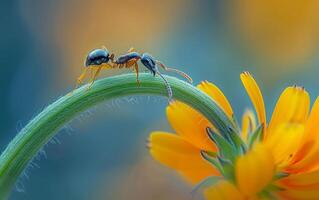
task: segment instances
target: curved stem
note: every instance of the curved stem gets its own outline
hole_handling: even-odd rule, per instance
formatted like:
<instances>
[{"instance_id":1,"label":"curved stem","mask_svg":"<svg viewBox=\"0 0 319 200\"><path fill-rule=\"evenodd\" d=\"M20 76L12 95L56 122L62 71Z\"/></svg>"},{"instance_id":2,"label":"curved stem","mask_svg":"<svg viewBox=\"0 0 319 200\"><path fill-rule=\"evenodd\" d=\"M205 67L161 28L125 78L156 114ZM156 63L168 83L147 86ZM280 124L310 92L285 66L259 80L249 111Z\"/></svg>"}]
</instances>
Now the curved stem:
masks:
<instances>
[{"instance_id":1,"label":"curved stem","mask_svg":"<svg viewBox=\"0 0 319 200\"><path fill-rule=\"evenodd\" d=\"M138 87L136 83L136 78L134 74L128 74L106 78L96 82L90 90L87 90L86 86L80 88L73 92L62 97L46 108L26 125L9 144L5 150L1 155L0 160L0 199L7 199L12 188L18 178L30 161L38 152L57 132L60 128L81 112L103 101L115 98L126 96L143 94L152 95L158 95L167 96L167 91L162 80L149 74L142 73L140 76L140 86ZM174 99L181 101L191 106L203 114L208 120L212 122L219 131L224 132L229 132L229 127L233 126L231 122L223 112L211 98L197 89L197 88L185 82L170 76L165 76L172 88Z\"/></svg>"}]
</instances>

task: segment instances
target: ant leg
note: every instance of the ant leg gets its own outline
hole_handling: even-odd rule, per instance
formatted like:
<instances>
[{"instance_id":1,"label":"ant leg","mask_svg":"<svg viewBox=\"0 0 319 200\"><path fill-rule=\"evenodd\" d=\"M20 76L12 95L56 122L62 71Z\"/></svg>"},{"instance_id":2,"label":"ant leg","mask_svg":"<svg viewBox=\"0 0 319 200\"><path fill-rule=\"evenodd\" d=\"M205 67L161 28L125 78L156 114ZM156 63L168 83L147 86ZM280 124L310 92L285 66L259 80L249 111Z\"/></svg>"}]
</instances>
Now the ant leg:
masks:
<instances>
[{"instance_id":1,"label":"ant leg","mask_svg":"<svg viewBox=\"0 0 319 200\"><path fill-rule=\"evenodd\" d=\"M114 68L114 65L113 65L106 63L101 65L103 69L110 69Z\"/></svg>"},{"instance_id":2,"label":"ant leg","mask_svg":"<svg viewBox=\"0 0 319 200\"><path fill-rule=\"evenodd\" d=\"M86 66L84 70L82 73L77 79L77 81L75 89L76 89L80 86L79 85L83 83L83 81L86 77L88 69Z\"/></svg>"},{"instance_id":3,"label":"ant leg","mask_svg":"<svg viewBox=\"0 0 319 200\"><path fill-rule=\"evenodd\" d=\"M95 71L99 68L96 66L92 66L90 70L90 78L89 83L91 83L92 82L94 78L94 74L97 72Z\"/></svg>"},{"instance_id":4,"label":"ant leg","mask_svg":"<svg viewBox=\"0 0 319 200\"><path fill-rule=\"evenodd\" d=\"M93 85L97 76L98 76L100 72L103 67L104 66L100 66L93 75L91 79L90 84L87 89L89 90Z\"/></svg>"},{"instance_id":5,"label":"ant leg","mask_svg":"<svg viewBox=\"0 0 319 200\"><path fill-rule=\"evenodd\" d=\"M90 71L90 82L93 78L93 76L95 71L95 67L92 67Z\"/></svg>"},{"instance_id":6,"label":"ant leg","mask_svg":"<svg viewBox=\"0 0 319 200\"><path fill-rule=\"evenodd\" d=\"M120 69L124 67L124 64L119 64L118 67Z\"/></svg>"},{"instance_id":7,"label":"ant leg","mask_svg":"<svg viewBox=\"0 0 319 200\"><path fill-rule=\"evenodd\" d=\"M138 59L132 59L130 60L125 64L125 68L129 68L133 66L134 64L134 67L136 74L137 85L140 86L139 77L139 71L138 62L137 64Z\"/></svg>"},{"instance_id":8,"label":"ant leg","mask_svg":"<svg viewBox=\"0 0 319 200\"><path fill-rule=\"evenodd\" d=\"M112 64L112 68L114 69L115 68L119 68L119 64L113 63Z\"/></svg>"},{"instance_id":9,"label":"ant leg","mask_svg":"<svg viewBox=\"0 0 319 200\"><path fill-rule=\"evenodd\" d=\"M162 63L160 61L156 61L156 63L166 71L170 71L175 72L179 74L185 78L191 83L193 83L193 81L191 77L184 72L181 71L174 68L171 68L167 67Z\"/></svg>"},{"instance_id":10,"label":"ant leg","mask_svg":"<svg viewBox=\"0 0 319 200\"><path fill-rule=\"evenodd\" d=\"M136 78L138 87L140 87L139 74L139 68L137 62L135 62L134 65L136 74Z\"/></svg>"},{"instance_id":11,"label":"ant leg","mask_svg":"<svg viewBox=\"0 0 319 200\"><path fill-rule=\"evenodd\" d=\"M89 73L90 71L90 78L88 82L89 83L91 83L93 81L93 77L95 73L95 68L97 67L91 67Z\"/></svg>"}]
</instances>

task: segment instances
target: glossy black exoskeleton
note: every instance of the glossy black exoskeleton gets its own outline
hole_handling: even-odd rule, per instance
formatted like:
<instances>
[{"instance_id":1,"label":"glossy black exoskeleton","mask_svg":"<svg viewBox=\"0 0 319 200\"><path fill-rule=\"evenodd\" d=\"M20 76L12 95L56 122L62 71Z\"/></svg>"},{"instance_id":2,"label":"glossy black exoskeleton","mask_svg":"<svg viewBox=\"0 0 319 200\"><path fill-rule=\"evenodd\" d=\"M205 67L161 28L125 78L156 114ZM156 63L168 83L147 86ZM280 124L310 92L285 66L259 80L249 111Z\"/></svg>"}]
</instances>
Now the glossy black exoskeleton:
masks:
<instances>
[{"instance_id":1,"label":"glossy black exoskeleton","mask_svg":"<svg viewBox=\"0 0 319 200\"><path fill-rule=\"evenodd\" d=\"M109 51L106 49L94 49L88 54L86 58L85 65L86 67L94 65L100 65L104 63L104 64L108 63L111 58Z\"/></svg>"}]
</instances>

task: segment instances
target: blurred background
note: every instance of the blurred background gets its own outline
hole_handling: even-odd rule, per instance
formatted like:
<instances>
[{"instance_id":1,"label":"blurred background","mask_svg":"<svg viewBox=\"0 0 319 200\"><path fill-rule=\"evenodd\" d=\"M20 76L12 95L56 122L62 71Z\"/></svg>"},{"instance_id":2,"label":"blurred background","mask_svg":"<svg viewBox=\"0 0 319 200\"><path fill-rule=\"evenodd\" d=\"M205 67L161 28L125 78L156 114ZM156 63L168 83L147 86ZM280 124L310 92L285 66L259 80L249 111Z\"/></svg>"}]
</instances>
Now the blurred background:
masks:
<instances>
[{"instance_id":1,"label":"blurred background","mask_svg":"<svg viewBox=\"0 0 319 200\"><path fill-rule=\"evenodd\" d=\"M231 102L238 118L247 106L251 106L239 80L239 73L245 70L252 72L262 88L269 115L283 87L293 84L305 86L312 96L312 101L319 93L318 85L319 59L319 1L260 0L225 1L209 0L90 0L0 0L0 96L0 150L3 151L7 144L23 126L47 105L73 89L76 78L81 72L85 56L91 49L105 46L111 51L117 54L126 52L131 46L142 52L149 52L169 66L174 66L192 75L196 85L202 80L212 81L223 90ZM174 172L159 164L151 158L145 146L149 132L153 130L162 130L171 131L165 115L166 98L145 96L119 99L101 104L79 116L60 131L59 135L46 145L43 152L33 161L20 179L11 197L12 200L21 199L31 200L42 199L98 199L148 199L161 200L192 199L190 194L191 188ZM103 76L130 72L125 70L109 70Z\"/></svg>"}]
</instances>

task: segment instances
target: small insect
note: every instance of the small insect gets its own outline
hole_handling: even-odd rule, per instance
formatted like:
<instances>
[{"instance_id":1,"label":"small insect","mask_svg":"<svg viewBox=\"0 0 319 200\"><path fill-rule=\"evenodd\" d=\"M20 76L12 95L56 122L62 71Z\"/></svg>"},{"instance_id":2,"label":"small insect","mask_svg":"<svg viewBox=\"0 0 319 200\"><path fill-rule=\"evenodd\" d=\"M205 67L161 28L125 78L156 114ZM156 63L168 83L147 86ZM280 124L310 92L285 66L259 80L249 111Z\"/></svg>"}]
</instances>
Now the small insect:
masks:
<instances>
[{"instance_id":1,"label":"small insect","mask_svg":"<svg viewBox=\"0 0 319 200\"><path fill-rule=\"evenodd\" d=\"M162 78L165 84L168 93L169 101L173 100L172 99L172 94L173 96L172 90L168 82L158 69L157 64L161 67L166 71L170 71L178 73L184 77L191 83L192 83L192 79L190 76L183 72L179 70L172 68L167 67L162 63L159 61L154 59L154 57L147 53L144 53L141 55L132 48L128 49L128 53L120 56L114 61L114 65L119 68L125 67L128 68L132 67L134 65L135 68L137 81L138 85L140 84L138 77L139 70L138 61L140 60L143 65L155 76L157 74Z\"/></svg>"},{"instance_id":2,"label":"small insect","mask_svg":"<svg viewBox=\"0 0 319 200\"><path fill-rule=\"evenodd\" d=\"M157 66L159 66L166 71L176 72L184 77L192 84L192 78L185 73L179 70L172 68L167 67L159 61L154 59L150 54L146 53L140 54L136 52L134 48L130 48L126 54L120 56L116 59L114 59L114 54L110 54L108 50L104 47L101 49L95 49L90 52L86 58L85 63L85 68L82 74L78 77L77 81L77 85L82 84L87 75L88 71L92 72L91 73L90 86L89 84L88 90L93 85L96 78L99 74L102 69L123 68L123 67L128 68L134 67L136 74L137 85L140 85L139 76L139 68L138 61L140 60L143 65L155 76L156 74L160 76L163 80L165 84L168 94L169 101L171 101L173 95L172 90L168 82L163 75L159 71Z\"/></svg>"},{"instance_id":3,"label":"small insect","mask_svg":"<svg viewBox=\"0 0 319 200\"><path fill-rule=\"evenodd\" d=\"M83 83L83 81L86 77L89 70L91 74L90 84L88 88L89 89L93 84L96 78L99 74L102 69L108 69L113 68L113 65L108 62L114 59L114 54L110 54L108 50L104 47L101 49L95 49L90 52L87 56L84 64L85 66L84 70L81 75L77 78L77 86Z\"/></svg>"}]
</instances>

